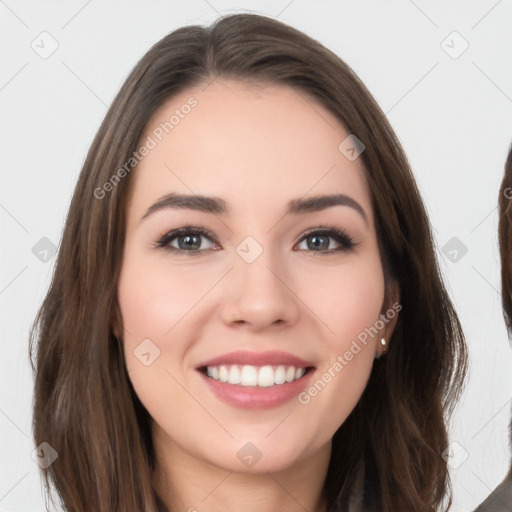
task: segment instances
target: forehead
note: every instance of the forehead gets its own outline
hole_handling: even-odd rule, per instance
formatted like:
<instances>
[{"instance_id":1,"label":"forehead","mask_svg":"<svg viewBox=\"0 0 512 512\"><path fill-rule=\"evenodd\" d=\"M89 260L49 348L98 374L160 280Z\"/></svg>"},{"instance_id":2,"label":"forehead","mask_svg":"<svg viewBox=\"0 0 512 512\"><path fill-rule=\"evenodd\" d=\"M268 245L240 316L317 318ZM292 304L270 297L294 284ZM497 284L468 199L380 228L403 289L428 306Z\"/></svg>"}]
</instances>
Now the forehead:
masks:
<instances>
[{"instance_id":1,"label":"forehead","mask_svg":"<svg viewBox=\"0 0 512 512\"><path fill-rule=\"evenodd\" d=\"M286 203L289 199L312 195L340 192L354 196L371 213L370 195L362 159L349 160L338 147L350 134L336 116L305 93L285 85L255 84L217 78L214 82L183 91L171 98L158 109L147 124L140 143L151 141L153 147L138 165L134 173L133 194L134 202L147 204L170 192L209 194L225 198L241 207L248 208L252 204L256 211L260 206L275 202Z\"/></svg>"}]
</instances>

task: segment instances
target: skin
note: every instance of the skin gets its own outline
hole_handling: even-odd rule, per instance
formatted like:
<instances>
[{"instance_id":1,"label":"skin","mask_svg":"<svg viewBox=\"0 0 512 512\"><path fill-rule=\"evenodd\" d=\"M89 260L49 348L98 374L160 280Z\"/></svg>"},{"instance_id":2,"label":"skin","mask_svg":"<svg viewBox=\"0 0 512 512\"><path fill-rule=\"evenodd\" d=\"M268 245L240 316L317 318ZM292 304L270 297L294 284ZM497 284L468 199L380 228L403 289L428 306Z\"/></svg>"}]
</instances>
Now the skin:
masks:
<instances>
[{"instance_id":1,"label":"skin","mask_svg":"<svg viewBox=\"0 0 512 512\"><path fill-rule=\"evenodd\" d=\"M380 337L391 338L398 314L389 322L306 406L294 399L270 410L243 410L220 401L210 390L194 367L204 360L239 349L257 352L279 349L313 362L319 376L350 348L357 335L375 323L391 304L384 304L384 276L377 243L371 197L362 160L349 161L337 148L350 133L322 105L284 85L256 86L218 78L213 83L182 92L164 104L148 123L142 141L193 94L199 104L143 159L134 173L127 214L127 230L118 294L123 324L122 334L126 364L135 391L153 419L152 430L159 463L154 478L155 487L170 511L325 511L321 493L329 461L332 436L354 408L366 386L375 356L381 352ZM233 208L229 217L182 209L161 210L140 221L151 204L170 192L219 196ZM188 224L213 231L216 239L200 238L202 254L193 256L176 254L154 246L165 233ZM354 207L334 206L318 212L283 216L288 200L332 193L344 193L358 202L367 214L367 223ZM302 234L324 223L345 232L359 244L352 249L322 253ZM262 253L251 265L238 255L235 248L249 235L262 246ZM147 367L133 354L138 345L147 337L160 349L160 356ZM254 444L263 456L252 468L245 467L236 454L248 441ZM332 250L343 246L333 238L321 239ZM172 246L180 248L175 237Z\"/></svg>"}]
</instances>

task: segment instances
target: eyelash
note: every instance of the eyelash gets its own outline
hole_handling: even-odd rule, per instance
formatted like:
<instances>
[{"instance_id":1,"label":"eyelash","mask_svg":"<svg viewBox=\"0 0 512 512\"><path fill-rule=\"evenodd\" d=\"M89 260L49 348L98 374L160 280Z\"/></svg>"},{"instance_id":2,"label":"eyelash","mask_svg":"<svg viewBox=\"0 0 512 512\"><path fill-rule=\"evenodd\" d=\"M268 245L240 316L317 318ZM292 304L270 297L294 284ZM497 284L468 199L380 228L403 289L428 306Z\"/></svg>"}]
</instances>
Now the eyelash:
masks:
<instances>
[{"instance_id":1,"label":"eyelash","mask_svg":"<svg viewBox=\"0 0 512 512\"><path fill-rule=\"evenodd\" d=\"M209 239L216 244L214 235L210 231L200 227L188 226L183 227L173 230L163 235L158 242L153 244L157 248L163 249L177 255L182 255L195 256L212 249L202 249L186 250L178 249L169 245L170 242L176 238L187 234L200 235ZM330 226L321 225L316 228L309 230L301 236L297 243L300 243L311 235L317 235L331 237L342 246L336 249L316 251L312 250L300 250L306 252L328 254L332 254L336 252L348 252L353 250L359 243L354 241L349 235L344 232Z\"/></svg>"}]
</instances>

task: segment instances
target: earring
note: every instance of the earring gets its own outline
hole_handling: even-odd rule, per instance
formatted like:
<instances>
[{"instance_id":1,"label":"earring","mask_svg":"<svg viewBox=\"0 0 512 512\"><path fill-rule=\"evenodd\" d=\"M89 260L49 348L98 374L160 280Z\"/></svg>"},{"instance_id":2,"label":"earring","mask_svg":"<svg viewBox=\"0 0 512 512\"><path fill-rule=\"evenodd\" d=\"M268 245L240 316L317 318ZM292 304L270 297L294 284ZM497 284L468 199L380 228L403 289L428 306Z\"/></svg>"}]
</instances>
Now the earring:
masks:
<instances>
[{"instance_id":1,"label":"earring","mask_svg":"<svg viewBox=\"0 0 512 512\"><path fill-rule=\"evenodd\" d=\"M385 339L386 338L381 338L380 343L382 347L382 353L378 355L375 356L375 359L380 359L383 354L384 356L387 352L387 343Z\"/></svg>"}]
</instances>

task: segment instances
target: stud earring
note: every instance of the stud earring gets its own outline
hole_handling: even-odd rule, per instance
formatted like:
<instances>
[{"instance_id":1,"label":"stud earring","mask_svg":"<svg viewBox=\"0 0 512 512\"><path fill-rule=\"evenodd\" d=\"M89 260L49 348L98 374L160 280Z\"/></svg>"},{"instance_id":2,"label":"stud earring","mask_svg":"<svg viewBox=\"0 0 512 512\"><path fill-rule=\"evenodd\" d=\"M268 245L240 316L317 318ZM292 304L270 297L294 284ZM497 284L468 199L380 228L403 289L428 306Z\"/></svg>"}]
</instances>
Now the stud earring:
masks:
<instances>
[{"instance_id":1,"label":"stud earring","mask_svg":"<svg viewBox=\"0 0 512 512\"><path fill-rule=\"evenodd\" d=\"M380 343L382 347L382 353L378 355L375 356L375 359L380 359L383 354L384 356L387 352L387 343L385 339L386 338L381 338Z\"/></svg>"}]
</instances>

